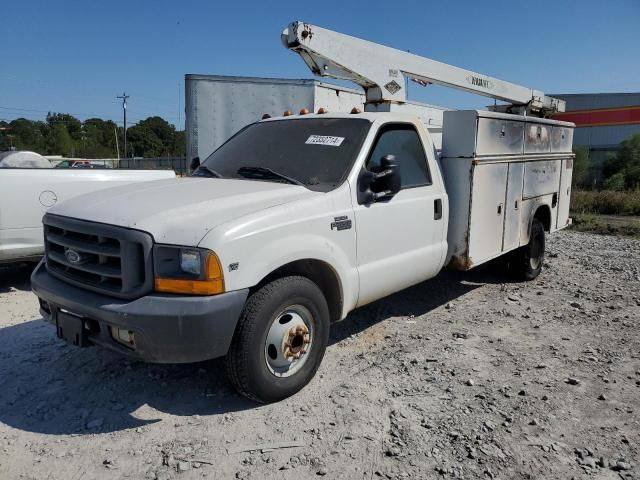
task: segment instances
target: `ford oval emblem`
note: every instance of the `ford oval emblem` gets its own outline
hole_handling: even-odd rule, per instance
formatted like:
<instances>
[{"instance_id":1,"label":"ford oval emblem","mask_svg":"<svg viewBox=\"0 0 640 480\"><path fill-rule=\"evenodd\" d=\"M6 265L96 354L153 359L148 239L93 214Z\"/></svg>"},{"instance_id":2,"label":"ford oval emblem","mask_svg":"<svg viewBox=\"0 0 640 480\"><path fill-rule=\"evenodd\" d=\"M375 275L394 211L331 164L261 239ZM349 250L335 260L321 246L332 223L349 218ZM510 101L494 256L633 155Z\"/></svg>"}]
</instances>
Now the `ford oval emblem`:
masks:
<instances>
[{"instance_id":1,"label":"ford oval emblem","mask_svg":"<svg viewBox=\"0 0 640 480\"><path fill-rule=\"evenodd\" d=\"M83 258L80 253L79 253L74 250L70 249L66 249L65 252L65 257L70 264L76 265L81 264L83 260Z\"/></svg>"}]
</instances>

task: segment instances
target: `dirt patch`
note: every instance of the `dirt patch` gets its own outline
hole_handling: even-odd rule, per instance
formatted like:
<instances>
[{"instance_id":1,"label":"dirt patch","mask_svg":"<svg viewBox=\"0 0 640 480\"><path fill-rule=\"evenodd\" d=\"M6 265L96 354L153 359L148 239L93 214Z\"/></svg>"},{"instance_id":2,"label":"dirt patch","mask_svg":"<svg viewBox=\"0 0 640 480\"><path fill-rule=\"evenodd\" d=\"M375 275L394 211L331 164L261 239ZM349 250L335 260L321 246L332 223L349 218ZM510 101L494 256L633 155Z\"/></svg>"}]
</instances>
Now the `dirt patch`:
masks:
<instances>
[{"instance_id":1,"label":"dirt patch","mask_svg":"<svg viewBox=\"0 0 640 480\"><path fill-rule=\"evenodd\" d=\"M330 478L565 478L589 476L595 478L636 478L640 473L640 241L568 232L550 236L545 271L534 283L514 283L486 268L466 274L448 273L358 310L333 328L331 344L317 378L298 395L274 405L258 406L238 396L227 384L220 361L197 365L151 365L129 361L100 348L76 349L56 340L53 328L40 319L36 298L28 290L28 270L0 271L0 479L182 478L298 479L319 476Z\"/></svg>"}]
</instances>

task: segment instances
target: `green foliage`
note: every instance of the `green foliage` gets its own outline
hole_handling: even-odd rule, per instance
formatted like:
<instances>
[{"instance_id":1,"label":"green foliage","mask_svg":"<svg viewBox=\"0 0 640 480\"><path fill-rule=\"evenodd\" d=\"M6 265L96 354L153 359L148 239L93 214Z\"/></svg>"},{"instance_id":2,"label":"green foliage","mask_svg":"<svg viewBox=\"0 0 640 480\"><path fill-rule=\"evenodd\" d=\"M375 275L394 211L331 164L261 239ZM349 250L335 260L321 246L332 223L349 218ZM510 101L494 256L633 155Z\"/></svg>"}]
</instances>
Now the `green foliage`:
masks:
<instances>
[{"instance_id":1,"label":"green foliage","mask_svg":"<svg viewBox=\"0 0 640 480\"><path fill-rule=\"evenodd\" d=\"M609 177L604 183L605 190L619 191L623 191L625 188L625 176L622 172L618 172Z\"/></svg>"},{"instance_id":2,"label":"green foliage","mask_svg":"<svg viewBox=\"0 0 640 480\"><path fill-rule=\"evenodd\" d=\"M46 122L51 126L59 126L64 128L73 140L78 140L81 138L82 124L78 119L69 114L59 113L53 113L49 112L46 118Z\"/></svg>"},{"instance_id":3,"label":"green foliage","mask_svg":"<svg viewBox=\"0 0 640 480\"><path fill-rule=\"evenodd\" d=\"M178 156L184 156L184 136L181 142L177 141L178 132L176 132L175 127L159 116L149 117L127 130L128 149L130 156L147 157Z\"/></svg>"},{"instance_id":4,"label":"green foliage","mask_svg":"<svg viewBox=\"0 0 640 480\"><path fill-rule=\"evenodd\" d=\"M612 191L608 190L598 191L573 190L571 198L571 209L573 213L588 214L627 215L640 216L640 190L632 191Z\"/></svg>"},{"instance_id":5,"label":"green foliage","mask_svg":"<svg viewBox=\"0 0 640 480\"><path fill-rule=\"evenodd\" d=\"M8 122L0 121L0 151L14 147L19 150L29 150L46 155L59 155L86 158L113 158L117 157L116 134L118 138L121 157L125 156L123 149L124 132L122 128L116 126L115 122L98 118L90 118L83 122L69 114L50 112L44 121L36 121L20 118ZM180 157L185 155L185 135L183 131L176 131L175 127L160 117L150 117L127 129L128 156L153 157L165 156Z\"/></svg>"},{"instance_id":6,"label":"green foliage","mask_svg":"<svg viewBox=\"0 0 640 480\"><path fill-rule=\"evenodd\" d=\"M640 188L640 134L635 134L622 142L620 149L616 155L606 160L603 167L603 176L608 179L620 174L624 177L624 188L629 189L635 189Z\"/></svg>"},{"instance_id":7,"label":"green foliage","mask_svg":"<svg viewBox=\"0 0 640 480\"><path fill-rule=\"evenodd\" d=\"M64 124L57 123L52 125L50 134L47 139L47 150L51 152L58 152L64 156L70 156L74 155L74 143L69 133Z\"/></svg>"},{"instance_id":8,"label":"green foliage","mask_svg":"<svg viewBox=\"0 0 640 480\"><path fill-rule=\"evenodd\" d=\"M601 234L610 235L623 236L635 238L640 238L640 220L631 217L611 217L598 215L584 214L574 214L573 219L572 229L579 231Z\"/></svg>"},{"instance_id":9,"label":"green foliage","mask_svg":"<svg viewBox=\"0 0 640 480\"><path fill-rule=\"evenodd\" d=\"M162 155L163 146L162 142L150 127L146 125L136 125L127 130L127 134L129 155L136 157L157 157Z\"/></svg>"},{"instance_id":10,"label":"green foliage","mask_svg":"<svg viewBox=\"0 0 640 480\"><path fill-rule=\"evenodd\" d=\"M589 167L588 162L589 153L587 148L583 147L578 147L574 149L575 156L573 166L572 182L573 186L586 186L585 182L587 181Z\"/></svg>"}]
</instances>

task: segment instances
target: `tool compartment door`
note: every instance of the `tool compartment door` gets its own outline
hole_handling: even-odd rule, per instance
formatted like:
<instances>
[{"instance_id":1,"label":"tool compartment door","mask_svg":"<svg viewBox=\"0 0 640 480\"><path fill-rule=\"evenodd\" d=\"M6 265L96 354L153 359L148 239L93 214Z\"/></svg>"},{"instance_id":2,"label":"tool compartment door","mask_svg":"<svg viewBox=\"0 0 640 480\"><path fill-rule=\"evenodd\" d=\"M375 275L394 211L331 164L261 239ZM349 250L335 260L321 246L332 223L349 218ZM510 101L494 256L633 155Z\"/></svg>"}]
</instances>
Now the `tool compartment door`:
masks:
<instances>
[{"instance_id":1,"label":"tool compartment door","mask_svg":"<svg viewBox=\"0 0 640 480\"><path fill-rule=\"evenodd\" d=\"M520 226L523 183L524 169L524 163L508 163L508 176L505 206L504 233L502 250L507 251L511 250L519 246L520 238Z\"/></svg>"},{"instance_id":2,"label":"tool compartment door","mask_svg":"<svg viewBox=\"0 0 640 480\"><path fill-rule=\"evenodd\" d=\"M561 161L560 188L558 194L557 228L560 229L566 227L569 223L569 212L571 192L572 175L573 165L573 158L569 158Z\"/></svg>"},{"instance_id":3,"label":"tool compartment door","mask_svg":"<svg viewBox=\"0 0 640 480\"><path fill-rule=\"evenodd\" d=\"M469 239L469 260L472 265L478 264L502 253L502 247L504 227L505 200L508 170L508 163L479 163L473 167L473 176Z\"/></svg>"}]
</instances>

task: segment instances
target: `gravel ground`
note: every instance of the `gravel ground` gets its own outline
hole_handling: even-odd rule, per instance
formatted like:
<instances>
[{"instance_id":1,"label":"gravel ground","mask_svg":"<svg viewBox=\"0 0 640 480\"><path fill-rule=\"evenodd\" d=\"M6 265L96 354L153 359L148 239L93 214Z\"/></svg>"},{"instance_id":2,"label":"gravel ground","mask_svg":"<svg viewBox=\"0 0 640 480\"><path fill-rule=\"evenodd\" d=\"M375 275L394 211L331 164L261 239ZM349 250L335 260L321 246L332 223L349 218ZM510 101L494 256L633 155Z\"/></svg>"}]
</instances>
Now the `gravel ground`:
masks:
<instances>
[{"instance_id":1,"label":"gravel ground","mask_svg":"<svg viewBox=\"0 0 640 480\"><path fill-rule=\"evenodd\" d=\"M295 479L320 477L349 479L406 478L640 478L640 241L563 231L549 238L546 270L534 283L512 283L487 268L465 274L450 272L356 311L332 329L331 343L317 377L300 394L274 405L255 405L234 393L225 380L222 361L196 365L150 365L129 361L100 348L76 349L55 338L53 327L40 320L35 296L29 291L28 268L0 269L0 479L181 478Z\"/></svg>"}]
</instances>

